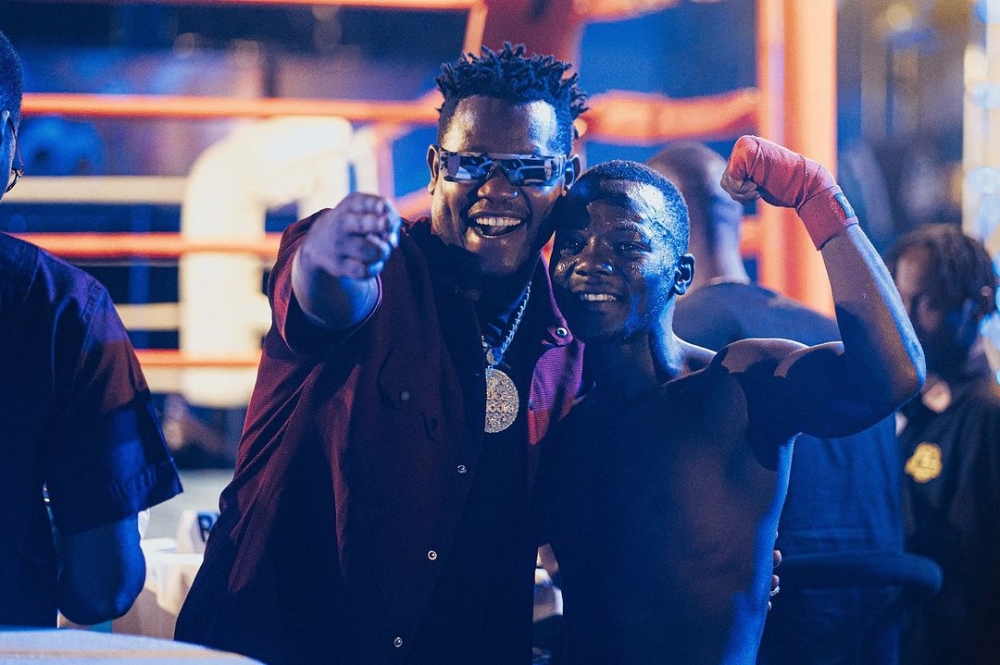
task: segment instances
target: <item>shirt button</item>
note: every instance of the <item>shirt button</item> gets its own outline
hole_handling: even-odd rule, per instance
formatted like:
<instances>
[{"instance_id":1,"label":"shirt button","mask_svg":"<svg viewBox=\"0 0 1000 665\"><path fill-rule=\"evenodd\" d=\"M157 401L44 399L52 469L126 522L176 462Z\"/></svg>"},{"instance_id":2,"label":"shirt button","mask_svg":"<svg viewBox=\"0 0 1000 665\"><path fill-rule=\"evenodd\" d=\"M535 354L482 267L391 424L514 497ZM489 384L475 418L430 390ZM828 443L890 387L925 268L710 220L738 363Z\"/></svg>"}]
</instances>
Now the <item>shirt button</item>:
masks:
<instances>
[{"instance_id":1,"label":"shirt button","mask_svg":"<svg viewBox=\"0 0 1000 665\"><path fill-rule=\"evenodd\" d=\"M555 333L557 337L564 338L569 334L568 330L564 327L560 327L556 328Z\"/></svg>"},{"instance_id":2,"label":"shirt button","mask_svg":"<svg viewBox=\"0 0 1000 665\"><path fill-rule=\"evenodd\" d=\"M393 641L393 646L397 648L398 648L402 647L403 643L403 639L401 637L397 636Z\"/></svg>"},{"instance_id":3,"label":"shirt button","mask_svg":"<svg viewBox=\"0 0 1000 665\"><path fill-rule=\"evenodd\" d=\"M436 560L438 556L437 552L433 550L431 550L427 552L427 558L432 561Z\"/></svg>"},{"instance_id":4,"label":"shirt button","mask_svg":"<svg viewBox=\"0 0 1000 665\"><path fill-rule=\"evenodd\" d=\"M410 400L411 396L410 392L406 390L402 390L399 395L399 399L404 402L408 402Z\"/></svg>"},{"instance_id":5,"label":"shirt button","mask_svg":"<svg viewBox=\"0 0 1000 665\"><path fill-rule=\"evenodd\" d=\"M467 468L465 465L461 464L457 466L457 472L460 474L464 474L467 472Z\"/></svg>"}]
</instances>

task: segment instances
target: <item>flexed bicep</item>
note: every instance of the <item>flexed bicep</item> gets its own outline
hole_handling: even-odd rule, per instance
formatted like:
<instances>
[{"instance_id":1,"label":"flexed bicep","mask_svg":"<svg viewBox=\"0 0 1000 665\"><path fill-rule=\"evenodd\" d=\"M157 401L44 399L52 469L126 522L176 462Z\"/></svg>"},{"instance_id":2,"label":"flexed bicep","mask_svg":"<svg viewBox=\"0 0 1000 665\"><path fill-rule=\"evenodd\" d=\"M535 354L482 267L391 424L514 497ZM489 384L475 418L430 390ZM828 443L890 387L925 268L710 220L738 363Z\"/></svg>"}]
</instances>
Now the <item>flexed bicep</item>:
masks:
<instances>
[{"instance_id":1,"label":"flexed bicep","mask_svg":"<svg viewBox=\"0 0 1000 665\"><path fill-rule=\"evenodd\" d=\"M824 259L833 294L842 347L804 349L781 361L782 397L805 414L809 427L823 427L823 420L846 423L844 427L860 429L889 414L919 389L925 373L923 354L887 269L859 226L856 215L829 171L822 165L763 138L746 136L737 141L721 184L737 201L759 196L772 205L794 208Z\"/></svg>"}]
</instances>

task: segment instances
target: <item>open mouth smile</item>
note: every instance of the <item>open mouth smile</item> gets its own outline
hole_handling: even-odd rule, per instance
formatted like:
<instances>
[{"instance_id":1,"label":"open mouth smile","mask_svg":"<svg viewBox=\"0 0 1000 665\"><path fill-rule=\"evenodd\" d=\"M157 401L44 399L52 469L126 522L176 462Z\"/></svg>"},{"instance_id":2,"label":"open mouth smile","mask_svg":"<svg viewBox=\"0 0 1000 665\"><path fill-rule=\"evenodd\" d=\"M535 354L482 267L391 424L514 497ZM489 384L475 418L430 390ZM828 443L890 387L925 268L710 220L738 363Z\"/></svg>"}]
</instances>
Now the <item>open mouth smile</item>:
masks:
<instances>
[{"instance_id":1,"label":"open mouth smile","mask_svg":"<svg viewBox=\"0 0 1000 665\"><path fill-rule=\"evenodd\" d=\"M522 225L524 220L518 217L502 215L483 215L472 218L470 226L484 236L489 237L497 237L505 235L511 232Z\"/></svg>"},{"instance_id":2,"label":"open mouth smile","mask_svg":"<svg viewBox=\"0 0 1000 665\"><path fill-rule=\"evenodd\" d=\"M581 292L576 294L575 294L578 300L585 302L607 302L616 301L619 299L614 295L606 293Z\"/></svg>"}]
</instances>

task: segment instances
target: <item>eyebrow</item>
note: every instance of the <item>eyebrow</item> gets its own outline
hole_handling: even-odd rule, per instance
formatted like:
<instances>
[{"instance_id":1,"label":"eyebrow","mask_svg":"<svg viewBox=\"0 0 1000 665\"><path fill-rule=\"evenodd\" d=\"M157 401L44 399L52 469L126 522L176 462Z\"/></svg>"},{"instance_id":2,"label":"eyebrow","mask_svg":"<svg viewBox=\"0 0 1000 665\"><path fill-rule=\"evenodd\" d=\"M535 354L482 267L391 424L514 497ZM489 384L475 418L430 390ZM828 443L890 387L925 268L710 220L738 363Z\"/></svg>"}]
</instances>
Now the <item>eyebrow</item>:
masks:
<instances>
[{"instance_id":1,"label":"eyebrow","mask_svg":"<svg viewBox=\"0 0 1000 665\"><path fill-rule=\"evenodd\" d=\"M631 232L643 235L649 235L652 231L652 226L656 223L651 221L644 223L640 223L632 221L623 221L618 223L614 231L619 232Z\"/></svg>"}]
</instances>

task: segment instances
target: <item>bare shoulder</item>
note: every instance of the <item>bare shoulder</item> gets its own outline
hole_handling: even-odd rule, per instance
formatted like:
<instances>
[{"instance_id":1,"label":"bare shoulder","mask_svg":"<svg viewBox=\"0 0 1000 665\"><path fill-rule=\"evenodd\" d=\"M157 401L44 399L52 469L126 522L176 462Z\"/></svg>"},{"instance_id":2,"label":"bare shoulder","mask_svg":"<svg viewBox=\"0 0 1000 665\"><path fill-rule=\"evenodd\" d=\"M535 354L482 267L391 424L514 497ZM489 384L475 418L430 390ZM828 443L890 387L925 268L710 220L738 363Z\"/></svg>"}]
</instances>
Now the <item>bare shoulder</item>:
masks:
<instances>
[{"instance_id":1,"label":"bare shoulder","mask_svg":"<svg viewBox=\"0 0 1000 665\"><path fill-rule=\"evenodd\" d=\"M711 364L716 355L714 351L685 341L678 338L679 346L681 352L682 362L682 375L689 374L704 369Z\"/></svg>"},{"instance_id":2,"label":"bare shoulder","mask_svg":"<svg viewBox=\"0 0 1000 665\"><path fill-rule=\"evenodd\" d=\"M733 342L719 351L715 360L731 372L744 372L756 367L775 367L793 354L808 349L806 345L791 340L778 338L753 338Z\"/></svg>"}]
</instances>

